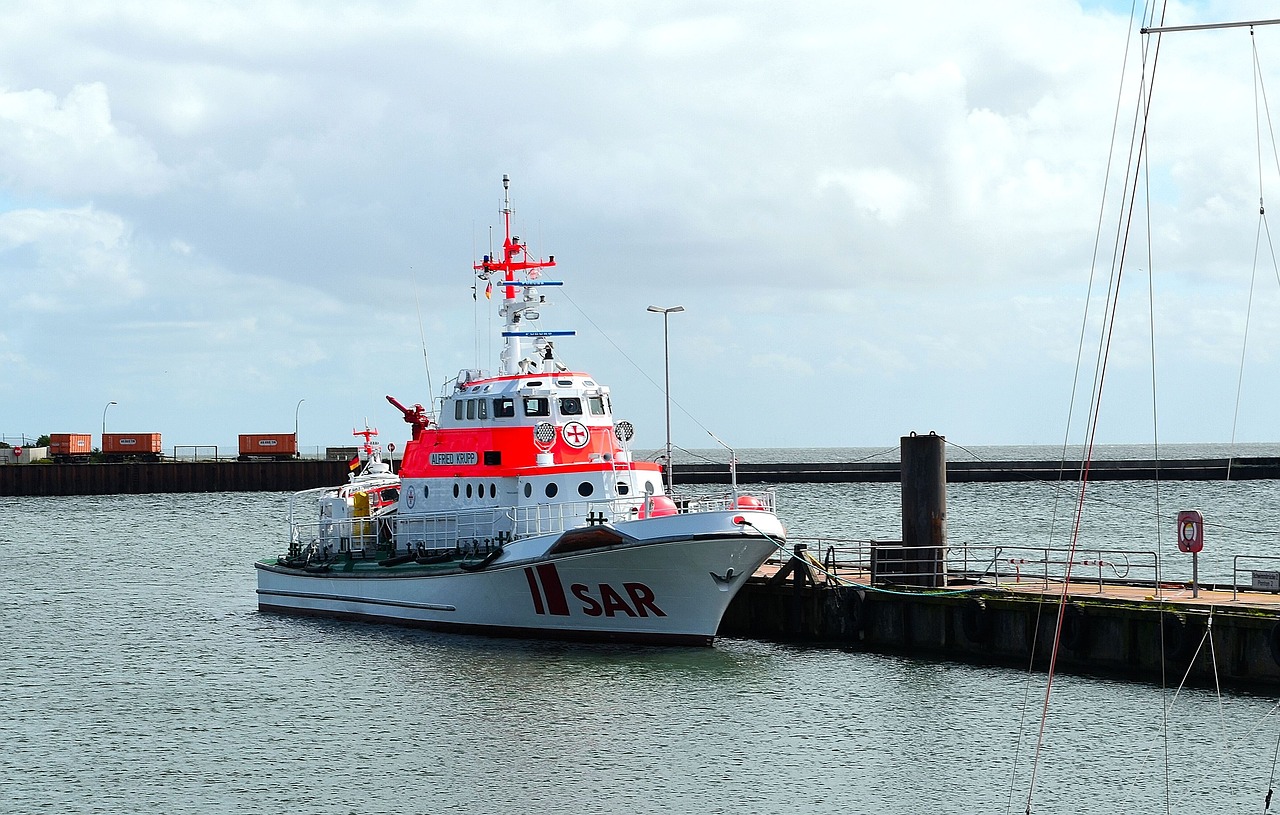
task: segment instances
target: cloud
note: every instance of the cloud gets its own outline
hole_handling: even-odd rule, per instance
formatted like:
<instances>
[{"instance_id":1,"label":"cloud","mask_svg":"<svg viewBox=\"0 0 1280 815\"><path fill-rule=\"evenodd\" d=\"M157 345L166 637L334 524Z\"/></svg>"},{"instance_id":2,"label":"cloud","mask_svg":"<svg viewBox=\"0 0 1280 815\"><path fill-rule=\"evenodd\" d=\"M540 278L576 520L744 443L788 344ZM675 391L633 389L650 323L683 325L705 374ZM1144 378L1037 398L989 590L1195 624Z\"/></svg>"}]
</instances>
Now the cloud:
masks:
<instances>
[{"instance_id":1,"label":"cloud","mask_svg":"<svg viewBox=\"0 0 1280 815\"><path fill-rule=\"evenodd\" d=\"M118 216L86 206L81 208L55 210L23 209L0 213L0 255L11 281L11 293L20 308L66 316L85 309L118 305L142 297L147 289L132 264L130 254L130 230Z\"/></svg>"},{"instance_id":2,"label":"cloud","mask_svg":"<svg viewBox=\"0 0 1280 815\"><path fill-rule=\"evenodd\" d=\"M76 85L61 101L52 93L38 89L0 92L0 175L8 186L23 191L62 198L101 194L152 195L166 188L173 174L160 163L155 151L142 138L125 134L113 123L106 87L99 82Z\"/></svg>"},{"instance_id":3,"label":"cloud","mask_svg":"<svg viewBox=\"0 0 1280 815\"><path fill-rule=\"evenodd\" d=\"M69 383L73 364L89 373L9 421L44 422L64 396L86 403L128 387L132 405L174 403L164 416L202 433L194 415L208 409L233 432L277 420L305 396L314 426L339 435L389 392L428 403L417 322L440 368L492 366L486 316L471 299L472 259L487 248L500 203L499 175L512 174L518 233L544 253L556 253L571 296L625 342L564 341L562 352L597 369L641 428L653 426L662 402L619 349L661 382L659 335L644 305L684 303L690 310L673 327L673 377L699 417L739 425L744 445L759 426L726 414L724 396L758 387L760 367L786 365L797 392L831 391L862 439L896 438L907 419L946 433L949 425L999 435L1057 414L1044 402L1069 386L1104 188L1112 202L1121 182L1104 179L1126 32L1124 17L1064 0L1018 7L994 0L934 7L923 24L916 7L823 2L800 4L420 2L360 0L340 7L271 0L245 6L181 0L163 4L11 4L0 9L0 88L0 273L23 314L6 327L0 354L42 383ZM1151 127L1153 252L1161 317L1191 300L1204 304L1176 351L1202 370L1232 358L1225 330L1247 282L1257 224L1257 159L1248 48L1244 36L1167 40ZM1118 360L1142 360L1142 319L1125 315ZM822 443L821 421L792 422L769 443ZM1274 37L1260 29L1255 39L1262 65L1280 64ZM562 309L546 318L587 334L578 314ZM1101 280L1116 233L1097 239ZM1122 165L1128 132L1120 126L1113 168Z\"/></svg>"}]
</instances>

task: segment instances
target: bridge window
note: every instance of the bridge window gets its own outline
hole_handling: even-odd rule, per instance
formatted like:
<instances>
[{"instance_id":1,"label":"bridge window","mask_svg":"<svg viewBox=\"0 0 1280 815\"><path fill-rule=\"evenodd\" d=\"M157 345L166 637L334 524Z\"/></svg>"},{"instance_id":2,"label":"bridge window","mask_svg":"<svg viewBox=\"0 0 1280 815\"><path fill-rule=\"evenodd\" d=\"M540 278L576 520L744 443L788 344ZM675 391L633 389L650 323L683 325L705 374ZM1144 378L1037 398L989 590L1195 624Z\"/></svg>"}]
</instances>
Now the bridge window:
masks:
<instances>
[{"instance_id":1,"label":"bridge window","mask_svg":"<svg viewBox=\"0 0 1280 815\"><path fill-rule=\"evenodd\" d=\"M466 401L467 406L466 417L469 420L475 420L476 407L475 402L478 400L472 400L470 399Z\"/></svg>"},{"instance_id":2,"label":"bridge window","mask_svg":"<svg viewBox=\"0 0 1280 815\"><path fill-rule=\"evenodd\" d=\"M582 407L581 400L577 397L571 397L567 398L560 398L558 401L560 414L567 416L576 416L582 414Z\"/></svg>"},{"instance_id":3,"label":"bridge window","mask_svg":"<svg viewBox=\"0 0 1280 815\"><path fill-rule=\"evenodd\" d=\"M588 397L589 408L592 415L604 415L605 413L604 401L602 396L596 395Z\"/></svg>"},{"instance_id":4,"label":"bridge window","mask_svg":"<svg viewBox=\"0 0 1280 815\"><path fill-rule=\"evenodd\" d=\"M455 400L455 420L462 420L464 413L464 407L463 400Z\"/></svg>"},{"instance_id":5,"label":"bridge window","mask_svg":"<svg viewBox=\"0 0 1280 815\"><path fill-rule=\"evenodd\" d=\"M524 415L532 417L544 417L550 415L549 399L545 397L524 397L523 401L524 405Z\"/></svg>"},{"instance_id":6,"label":"bridge window","mask_svg":"<svg viewBox=\"0 0 1280 815\"><path fill-rule=\"evenodd\" d=\"M514 399L507 397L497 398L493 399L494 418L509 418L515 416Z\"/></svg>"},{"instance_id":7,"label":"bridge window","mask_svg":"<svg viewBox=\"0 0 1280 815\"><path fill-rule=\"evenodd\" d=\"M625 482L617 482L617 494L624 496L629 493L629 485Z\"/></svg>"},{"instance_id":8,"label":"bridge window","mask_svg":"<svg viewBox=\"0 0 1280 815\"><path fill-rule=\"evenodd\" d=\"M477 418L484 420L488 418L488 400L482 398L482 399L477 400Z\"/></svg>"}]
</instances>

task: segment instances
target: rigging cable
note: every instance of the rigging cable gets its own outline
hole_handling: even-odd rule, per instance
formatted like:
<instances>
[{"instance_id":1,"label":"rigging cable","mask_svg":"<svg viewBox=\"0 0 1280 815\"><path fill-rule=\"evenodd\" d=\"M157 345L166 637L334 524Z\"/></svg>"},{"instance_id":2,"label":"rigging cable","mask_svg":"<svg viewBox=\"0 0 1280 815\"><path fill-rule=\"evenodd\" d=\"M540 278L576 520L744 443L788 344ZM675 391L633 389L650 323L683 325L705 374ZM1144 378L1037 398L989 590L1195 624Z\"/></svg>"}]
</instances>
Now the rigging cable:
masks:
<instances>
[{"instance_id":1,"label":"rigging cable","mask_svg":"<svg viewBox=\"0 0 1280 815\"><path fill-rule=\"evenodd\" d=\"M1055 626L1037 737L1027 792L1025 812L1030 815L1040 758L1043 748L1053 682L1055 676L1064 616L1076 546L1078 542L1090 467L1100 414L1100 406L1110 348L1114 335L1120 288L1131 229L1140 168L1146 148L1150 106L1161 41L1157 36L1149 77L1147 73L1146 42L1144 38L1142 67L1139 97L1139 111L1140 125L1136 153L1131 152L1132 180L1126 178L1127 206L1122 203L1117 238L1117 253L1113 258L1113 270L1103 317L1103 329L1099 345L1098 357L1086 426L1086 440L1074 520L1062 589L1058 602L1059 610ZM1168 808L1168 793L1166 784L1166 812Z\"/></svg>"}]
</instances>

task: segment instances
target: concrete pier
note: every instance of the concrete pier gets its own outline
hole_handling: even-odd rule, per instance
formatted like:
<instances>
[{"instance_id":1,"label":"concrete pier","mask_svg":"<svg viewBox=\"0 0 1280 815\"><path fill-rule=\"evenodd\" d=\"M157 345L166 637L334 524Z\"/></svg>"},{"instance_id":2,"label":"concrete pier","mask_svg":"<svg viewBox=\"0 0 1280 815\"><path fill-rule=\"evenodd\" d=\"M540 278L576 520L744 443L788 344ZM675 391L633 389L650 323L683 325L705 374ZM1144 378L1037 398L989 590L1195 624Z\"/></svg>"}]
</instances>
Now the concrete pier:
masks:
<instances>
[{"instance_id":1,"label":"concrete pier","mask_svg":"<svg viewBox=\"0 0 1280 815\"><path fill-rule=\"evenodd\" d=\"M958 591L943 593L902 586L874 589L816 581L799 590L789 580L775 581L762 574L752 579L730 606L719 632L721 636L738 636L918 655L1042 670L1048 667L1058 615L1061 586L951 586ZM1186 674L1189 684L1280 689L1280 594L1216 589L1201 591L1199 598L1191 598L1189 587L1167 587L1156 593L1154 586L1110 585L1100 590L1096 583L1069 586L1059 649L1058 669L1077 673L1116 676L1177 686Z\"/></svg>"}]
</instances>

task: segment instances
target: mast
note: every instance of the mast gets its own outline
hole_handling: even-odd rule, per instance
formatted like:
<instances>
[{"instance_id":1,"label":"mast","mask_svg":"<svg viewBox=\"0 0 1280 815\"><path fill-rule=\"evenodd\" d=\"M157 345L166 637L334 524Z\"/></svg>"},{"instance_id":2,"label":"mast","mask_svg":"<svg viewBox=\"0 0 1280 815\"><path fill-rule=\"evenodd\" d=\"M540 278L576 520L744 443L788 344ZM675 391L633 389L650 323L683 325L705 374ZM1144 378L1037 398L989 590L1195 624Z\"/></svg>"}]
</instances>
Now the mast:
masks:
<instances>
[{"instance_id":1,"label":"mast","mask_svg":"<svg viewBox=\"0 0 1280 815\"><path fill-rule=\"evenodd\" d=\"M526 330L526 325L537 321L540 315L536 307L546 304L545 296L536 294L536 287L563 285L558 281L538 281L539 270L556 266L554 255L545 260L529 256L525 243L512 234L512 210L509 192L509 175L503 174L502 179L504 191L503 207L504 235L501 260L485 255L482 263L474 265L479 277L487 280L486 297L490 297L494 277L498 275L504 298L498 314L504 317L502 336L504 340L499 375L509 376L530 372L530 362L554 360L552 345L546 338L554 336L574 336L574 331L550 331ZM525 356L527 351L533 351L532 359ZM544 343L540 348L539 339Z\"/></svg>"}]
</instances>

